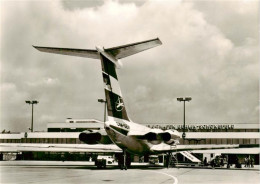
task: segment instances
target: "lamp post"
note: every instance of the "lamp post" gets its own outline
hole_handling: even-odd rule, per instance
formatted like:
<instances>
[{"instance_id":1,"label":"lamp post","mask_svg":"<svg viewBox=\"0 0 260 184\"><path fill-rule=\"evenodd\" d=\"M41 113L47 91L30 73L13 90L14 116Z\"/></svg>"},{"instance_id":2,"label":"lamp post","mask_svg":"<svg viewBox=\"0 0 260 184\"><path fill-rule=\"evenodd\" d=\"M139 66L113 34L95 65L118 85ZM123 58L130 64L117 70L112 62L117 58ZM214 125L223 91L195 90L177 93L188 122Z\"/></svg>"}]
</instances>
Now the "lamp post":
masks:
<instances>
[{"instance_id":1,"label":"lamp post","mask_svg":"<svg viewBox=\"0 0 260 184\"><path fill-rule=\"evenodd\" d=\"M182 137L184 140L186 136L185 131L185 102L187 101L188 102L192 100L192 98L190 97L181 97L176 99L180 102L184 102L184 121L183 132Z\"/></svg>"},{"instance_id":2,"label":"lamp post","mask_svg":"<svg viewBox=\"0 0 260 184\"><path fill-rule=\"evenodd\" d=\"M103 103L104 103L104 124L106 121L106 105L107 101L103 99L98 99L98 102Z\"/></svg>"},{"instance_id":3,"label":"lamp post","mask_svg":"<svg viewBox=\"0 0 260 184\"><path fill-rule=\"evenodd\" d=\"M31 132L33 132L33 105L39 103L39 101L34 100L32 101L25 101L27 104L32 105L32 113L31 126Z\"/></svg>"}]
</instances>

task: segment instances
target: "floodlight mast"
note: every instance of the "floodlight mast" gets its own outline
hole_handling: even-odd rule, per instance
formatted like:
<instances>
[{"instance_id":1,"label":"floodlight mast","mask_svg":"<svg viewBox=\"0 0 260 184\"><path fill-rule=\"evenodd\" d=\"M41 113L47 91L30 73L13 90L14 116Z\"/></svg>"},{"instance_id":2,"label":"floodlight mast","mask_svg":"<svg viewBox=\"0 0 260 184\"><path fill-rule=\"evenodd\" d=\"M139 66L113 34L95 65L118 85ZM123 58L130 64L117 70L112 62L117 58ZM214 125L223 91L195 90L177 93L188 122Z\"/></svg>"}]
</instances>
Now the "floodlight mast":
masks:
<instances>
[{"instance_id":1,"label":"floodlight mast","mask_svg":"<svg viewBox=\"0 0 260 184\"><path fill-rule=\"evenodd\" d=\"M30 127L32 133L33 131L33 106L34 104L38 104L40 102L35 100L29 101L28 100L24 102L28 103L26 104L32 105L32 112L31 125L31 129Z\"/></svg>"},{"instance_id":2,"label":"floodlight mast","mask_svg":"<svg viewBox=\"0 0 260 184\"><path fill-rule=\"evenodd\" d=\"M192 100L192 98L190 97L181 97L177 98L177 101L182 102L184 102L184 112L183 117L184 121L183 126L183 131L182 138L185 140L186 135L185 130L185 102L187 101L188 102Z\"/></svg>"}]
</instances>

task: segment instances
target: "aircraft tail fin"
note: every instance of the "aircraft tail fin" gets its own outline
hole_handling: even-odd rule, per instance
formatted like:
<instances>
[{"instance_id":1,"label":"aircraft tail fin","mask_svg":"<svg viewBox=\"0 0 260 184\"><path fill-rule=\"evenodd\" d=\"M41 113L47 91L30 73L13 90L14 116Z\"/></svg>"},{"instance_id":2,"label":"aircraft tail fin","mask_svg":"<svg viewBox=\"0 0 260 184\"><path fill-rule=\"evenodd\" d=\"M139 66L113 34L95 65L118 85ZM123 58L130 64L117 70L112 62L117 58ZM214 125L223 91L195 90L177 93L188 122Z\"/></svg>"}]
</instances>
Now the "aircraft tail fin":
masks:
<instances>
[{"instance_id":1,"label":"aircraft tail fin","mask_svg":"<svg viewBox=\"0 0 260 184\"><path fill-rule=\"evenodd\" d=\"M100 50L100 52L99 50L102 67L102 73L105 93L107 104L108 117L111 118L115 118L122 119L130 121L129 117L128 117L121 91L116 71L117 66L117 62L113 61L109 56L114 56L112 57L116 59L116 61L121 58L129 56L148 49L162 44L162 42L157 38L155 39L149 40L121 46L108 49Z\"/></svg>"},{"instance_id":2,"label":"aircraft tail fin","mask_svg":"<svg viewBox=\"0 0 260 184\"><path fill-rule=\"evenodd\" d=\"M102 74L104 86L105 94L107 105L108 118L117 118L127 120L129 121L129 119L126 111L124 102L122 96L121 90L119 84L117 75L116 70L116 65L107 58L102 54L100 54L101 61L102 67Z\"/></svg>"}]
</instances>

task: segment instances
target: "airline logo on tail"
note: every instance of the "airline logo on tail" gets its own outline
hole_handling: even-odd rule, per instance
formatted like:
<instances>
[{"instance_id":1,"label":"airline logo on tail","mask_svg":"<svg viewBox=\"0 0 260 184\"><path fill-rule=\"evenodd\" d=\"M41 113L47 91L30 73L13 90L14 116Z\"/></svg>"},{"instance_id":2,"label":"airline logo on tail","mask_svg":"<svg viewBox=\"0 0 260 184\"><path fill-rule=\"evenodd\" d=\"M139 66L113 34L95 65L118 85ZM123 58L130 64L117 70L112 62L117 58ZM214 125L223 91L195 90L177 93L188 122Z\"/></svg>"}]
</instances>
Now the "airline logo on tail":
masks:
<instances>
[{"instance_id":1,"label":"airline logo on tail","mask_svg":"<svg viewBox=\"0 0 260 184\"><path fill-rule=\"evenodd\" d=\"M124 107L124 102L123 104L122 98L118 97L118 99L115 104L117 105L115 107L117 111L122 111Z\"/></svg>"}]
</instances>

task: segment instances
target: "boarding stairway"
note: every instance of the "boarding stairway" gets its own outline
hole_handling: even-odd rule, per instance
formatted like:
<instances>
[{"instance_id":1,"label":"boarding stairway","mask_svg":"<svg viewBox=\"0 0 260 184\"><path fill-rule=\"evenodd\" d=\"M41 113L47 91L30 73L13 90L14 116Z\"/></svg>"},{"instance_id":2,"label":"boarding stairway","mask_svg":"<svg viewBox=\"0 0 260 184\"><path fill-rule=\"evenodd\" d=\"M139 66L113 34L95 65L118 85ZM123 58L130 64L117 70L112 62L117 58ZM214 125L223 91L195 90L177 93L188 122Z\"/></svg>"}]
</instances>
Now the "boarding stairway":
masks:
<instances>
[{"instance_id":1,"label":"boarding stairway","mask_svg":"<svg viewBox=\"0 0 260 184\"><path fill-rule=\"evenodd\" d=\"M180 151L182 152L177 152L179 153L189 160L192 163L185 163L178 161L177 154L171 155L169 162L169 166L174 167L178 165L198 164L202 162L198 159L198 158L193 155L192 155L190 151Z\"/></svg>"}]
</instances>

